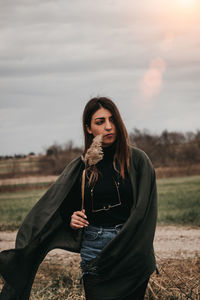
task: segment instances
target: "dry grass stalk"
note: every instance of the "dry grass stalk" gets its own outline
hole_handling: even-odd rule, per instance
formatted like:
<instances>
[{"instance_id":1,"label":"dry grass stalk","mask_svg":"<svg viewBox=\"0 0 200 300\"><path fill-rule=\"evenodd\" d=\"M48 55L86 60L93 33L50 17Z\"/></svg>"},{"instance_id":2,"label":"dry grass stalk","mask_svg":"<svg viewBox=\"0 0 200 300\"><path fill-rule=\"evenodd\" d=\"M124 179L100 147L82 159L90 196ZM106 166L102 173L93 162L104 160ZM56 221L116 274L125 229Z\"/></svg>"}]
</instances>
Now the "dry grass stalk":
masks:
<instances>
[{"instance_id":1,"label":"dry grass stalk","mask_svg":"<svg viewBox=\"0 0 200 300\"><path fill-rule=\"evenodd\" d=\"M89 166L91 166L97 164L101 159L102 161L103 156L102 143L102 135L97 135L93 140L93 141L90 147L87 151L84 158L82 158L85 163L86 167Z\"/></svg>"},{"instance_id":2,"label":"dry grass stalk","mask_svg":"<svg viewBox=\"0 0 200 300\"><path fill-rule=\"evenodd\" d=\"M155 295L153 295L153 299L156 299L155 296L156 295L158 299L189 300L187 299L194 300L200 300L199 290L200 280L199 274L200 268L200 257L196 256L195 258L191 259L192 258L184 259L159 259L159 267L160 275L153 275L150 280L151 286L150 293L148 292L144 299L152 299L152 297L148 294L152 293L151 289L153 289Z\"/></svg>"},{"instance_id":3,"label":"dry grass stalk","mask_svg":"<svg viewBox=\"0 0 200 300\"><path fill-rule=\"evenodd\" d=\"M199 291L200 281L199 273L200 271L200 256L196 256L195 258L181 259L157 259L160 273L159 275L153 274L150 279L145 297L145 300L161 299L168 300L200 300L200 289ZM80 266L80 260L79 255L63 261L58 261L56 257L49 262L47 261L43 262L36 277L32 291L31 300L58 300L69 299L84 300L84 293L82 285L80 282L81 275Z\"/></svg>"},{"instance_id":4,"label":"dry grass stalk","mask_svg":"<svg viewBox=\"0 0 200 300\"><path fill-rule=\"evenodd\" d=\"M151 286L151 285L150 281L148 284L148 288L151 292L153 297L155 298L153 299L158 299L158 298L154 292Z\"/></svg>"}]
</instances>

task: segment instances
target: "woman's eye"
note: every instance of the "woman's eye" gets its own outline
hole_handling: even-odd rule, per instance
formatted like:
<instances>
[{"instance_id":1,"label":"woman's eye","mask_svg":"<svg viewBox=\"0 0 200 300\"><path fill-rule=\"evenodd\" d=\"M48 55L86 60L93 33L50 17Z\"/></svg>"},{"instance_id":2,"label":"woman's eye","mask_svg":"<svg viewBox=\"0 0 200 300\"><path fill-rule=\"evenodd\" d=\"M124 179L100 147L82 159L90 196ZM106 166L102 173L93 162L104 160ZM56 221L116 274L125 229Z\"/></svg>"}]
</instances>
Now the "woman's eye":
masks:
<instances>
[{"instance_id":1,"label":"woman's eye","mask_svg":"<svg viewBox=\"0 0 200 300\"><path fill-rule=\"evenodd\" d=\"M96 125L100 125L103 124L103 121L100 121L96 122Z\"/></svg>"}]
</instances>

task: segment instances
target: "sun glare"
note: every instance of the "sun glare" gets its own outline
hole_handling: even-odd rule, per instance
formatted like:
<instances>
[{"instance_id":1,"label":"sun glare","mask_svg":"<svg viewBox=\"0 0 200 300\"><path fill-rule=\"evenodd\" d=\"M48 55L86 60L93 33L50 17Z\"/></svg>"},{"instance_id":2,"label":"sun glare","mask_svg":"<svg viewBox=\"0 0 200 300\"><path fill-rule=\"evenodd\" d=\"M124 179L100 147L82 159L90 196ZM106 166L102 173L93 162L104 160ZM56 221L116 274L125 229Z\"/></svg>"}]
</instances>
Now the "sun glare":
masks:
<instances>
[{"instance_id":1,"label":"sun glare","mask_svg":"<svg viewBox=\"0 0 200 300\"><path fill-rule=\"evenodd\" d=\"M188 7L190 7L194 5L196 1L197 0L178 0L178 3L183 6Z\"/></svg>"}]
</instances>

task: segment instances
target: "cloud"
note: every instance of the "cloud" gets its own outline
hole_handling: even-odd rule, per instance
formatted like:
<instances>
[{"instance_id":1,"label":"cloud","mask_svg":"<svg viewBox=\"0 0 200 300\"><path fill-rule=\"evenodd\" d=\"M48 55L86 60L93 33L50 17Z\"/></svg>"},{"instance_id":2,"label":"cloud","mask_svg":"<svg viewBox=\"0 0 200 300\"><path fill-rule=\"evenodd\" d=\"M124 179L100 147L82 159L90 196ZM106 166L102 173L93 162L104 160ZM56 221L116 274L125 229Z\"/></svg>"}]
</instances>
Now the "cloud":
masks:
<instances>
[{"instance_id":1,"label":"cloud","mask_svg":"<svg viewBox=\"0 0 200 300\"><path fill-rule=\"evenodd\" d=\"M186 115L191 103L197 104L196 110L198 106L200 89L199 84L200 71L199 64L199 46L200 42L198 10L192 13L186 13L181 17L182 10L175 13L174 4L165 1L161 3L155 0L137 2L116 0L103 0L98 3L91 0L78 0L74 1L64 0L8 0L0 3L0 89L1 93L0 104L0 138L4 143L3 152L9 151L16 149L26 152L30 145L33 151L42 147L42 143L47 144L57 140L72 139L80 143L82 134L81 123L81 116L85 103L91 97L98 95L106 95L116 101L129 127L146 125L153 130L169 124L167 120L172 117L174 121L181 108ZM27 143L24 138L28 133L31 137ZM194 114L193 127L198 121ZM180 119L177 126L181 126ZM18 144L16 135L20 141Z\"/></svg>"}]
</instances>

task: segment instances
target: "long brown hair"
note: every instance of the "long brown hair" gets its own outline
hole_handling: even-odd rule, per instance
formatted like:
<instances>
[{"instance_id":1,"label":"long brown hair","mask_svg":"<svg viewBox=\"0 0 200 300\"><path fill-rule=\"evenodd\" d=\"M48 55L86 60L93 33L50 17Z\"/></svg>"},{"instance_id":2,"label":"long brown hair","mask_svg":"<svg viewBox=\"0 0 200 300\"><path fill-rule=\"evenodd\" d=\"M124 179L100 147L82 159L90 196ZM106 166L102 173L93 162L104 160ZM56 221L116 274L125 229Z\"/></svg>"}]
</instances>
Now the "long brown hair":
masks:
<instances>
[{"instance_id":1,"label":"long brown hair","mask_svg":"<svg viewBox=\"0 0 200 300\"><path fill-rule=\"evenodd\" d=\"M130 158L129 149L129 140L127 131L118 109L114 102L110 99L106 97L96 97L89 100L84 109L82 121L83 121L84 141L84 155L93 141L93 135L88 133L87 126L90 128L91 126L91 120L94 113L102 107L110 111L112 115L114 123L116 127L117 134L116 143L116 151L114 157L114 163L117 167L123 179L125 176L125 167L129 168L129 156Z\"/></svg>"}]
</instances>

